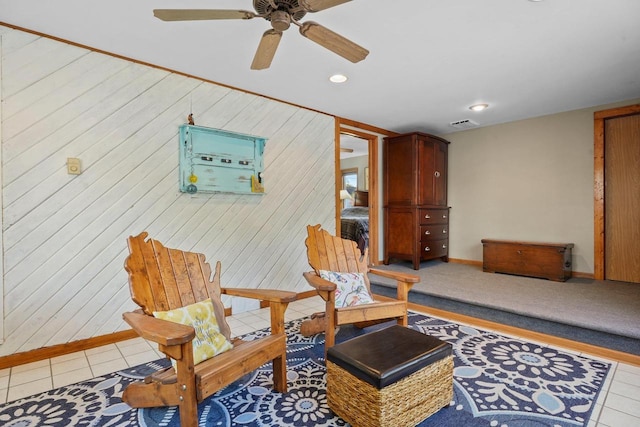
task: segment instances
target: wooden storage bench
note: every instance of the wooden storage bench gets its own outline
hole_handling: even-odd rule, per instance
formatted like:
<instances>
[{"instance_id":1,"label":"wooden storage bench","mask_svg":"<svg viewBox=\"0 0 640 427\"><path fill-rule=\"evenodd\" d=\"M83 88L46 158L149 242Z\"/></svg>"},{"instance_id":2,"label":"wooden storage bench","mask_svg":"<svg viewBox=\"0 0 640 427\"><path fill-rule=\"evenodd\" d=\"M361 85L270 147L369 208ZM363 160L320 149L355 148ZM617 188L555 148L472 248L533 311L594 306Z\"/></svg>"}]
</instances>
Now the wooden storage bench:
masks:
<instances>
[{"instance_id":1,"label":"wooden storage bench","mask_svg":"<svg viewBox=\"0 0 640 427\"><path fill-rule=\"evenodd\" d=\"M483 271L504 273L550 279L556 281L565 281L571 277L572 265L572 243L545 243L482 239L483 249Z\"/></svg>"}]
</instances>

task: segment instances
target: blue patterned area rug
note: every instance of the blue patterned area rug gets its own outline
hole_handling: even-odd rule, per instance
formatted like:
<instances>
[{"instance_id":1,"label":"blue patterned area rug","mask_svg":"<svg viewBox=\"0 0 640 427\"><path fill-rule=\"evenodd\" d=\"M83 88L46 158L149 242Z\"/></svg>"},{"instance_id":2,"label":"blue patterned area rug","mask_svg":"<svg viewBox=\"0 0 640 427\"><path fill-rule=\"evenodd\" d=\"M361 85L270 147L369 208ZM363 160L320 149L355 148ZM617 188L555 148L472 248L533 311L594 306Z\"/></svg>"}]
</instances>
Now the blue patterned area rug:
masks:
<instances>
[{"instance_id":1,"label":"blue patterned area rug","mask_svg":"<svg viewBox=\"0 0 640 427\"><path fill-rule=\"evenodd\" d=\"M422 422L419 426L555 427L587 425L595 402L610 371L610 363L584 357L437 318L411 313L410 322L412 328L452 343L454 350L454 396L451 404ZM287 322L289 391L285 394L273 392L271 369L269 364L220 391L199 405L200 426L347 426L346 422L334 415L327 405L326 397L323 334L305 338L298 333L301 320ZM164 359L8 403L0 407L0 426L112 426L179 427L179 415L175 407L134 410L120 400L123 389L131 382L142 378L153 370L169 365ZM364 332L352 327L343 327L337 337L338 343ZM244 337L249 339L267 334L266 329Z\"/></svg>"}]
</instances>

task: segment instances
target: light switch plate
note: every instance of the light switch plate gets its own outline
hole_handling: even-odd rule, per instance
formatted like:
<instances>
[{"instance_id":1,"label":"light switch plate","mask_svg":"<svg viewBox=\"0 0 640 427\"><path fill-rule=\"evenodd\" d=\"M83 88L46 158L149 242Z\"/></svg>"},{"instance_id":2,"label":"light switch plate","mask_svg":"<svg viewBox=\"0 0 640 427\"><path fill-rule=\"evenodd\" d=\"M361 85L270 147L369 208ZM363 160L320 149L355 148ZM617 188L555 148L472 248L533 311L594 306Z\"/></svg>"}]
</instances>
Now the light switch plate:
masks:
<instances>
[{"instance_id":1,"label":"light switch plate","mask_svg":"<svg viewBox=\"0 0 640 427\"><path fill-rule=\"evenodd\" d=\"M67 170L68 174L78 175L81 174L81 168L80 159L76 158L67 158Z\"/></svg>"}]
</instances>

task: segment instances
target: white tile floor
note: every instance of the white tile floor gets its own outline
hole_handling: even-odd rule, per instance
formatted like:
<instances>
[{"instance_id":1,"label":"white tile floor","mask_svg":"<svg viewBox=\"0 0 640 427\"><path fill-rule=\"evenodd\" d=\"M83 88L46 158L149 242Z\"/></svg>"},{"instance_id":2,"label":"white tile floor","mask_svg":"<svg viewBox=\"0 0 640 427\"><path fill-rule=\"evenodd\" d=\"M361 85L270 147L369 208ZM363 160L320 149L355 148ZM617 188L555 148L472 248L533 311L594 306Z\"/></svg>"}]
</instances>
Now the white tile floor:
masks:
<instances>
[{"instance_id":1,"label":"white tile floor","mask_svg":"<svg viewBox=\"0 0 640 427\"><path fill-rule=\"evenodd\" d=\"M139 338L130 340L2 370L0 370L0 403L4 403L51 389L74 383L157 359L162 357L153 344ZM598 400L588 427L623 427L640 426L640 367L611 361L613 363L612 374ZM234 335L238 336L269 326L269 309L262 309L238 314L226 318ZM294 320L324 310L323 301L318 298L309 298L291 303L285 314L286 320Z\"/></svg>"}]
</instances>

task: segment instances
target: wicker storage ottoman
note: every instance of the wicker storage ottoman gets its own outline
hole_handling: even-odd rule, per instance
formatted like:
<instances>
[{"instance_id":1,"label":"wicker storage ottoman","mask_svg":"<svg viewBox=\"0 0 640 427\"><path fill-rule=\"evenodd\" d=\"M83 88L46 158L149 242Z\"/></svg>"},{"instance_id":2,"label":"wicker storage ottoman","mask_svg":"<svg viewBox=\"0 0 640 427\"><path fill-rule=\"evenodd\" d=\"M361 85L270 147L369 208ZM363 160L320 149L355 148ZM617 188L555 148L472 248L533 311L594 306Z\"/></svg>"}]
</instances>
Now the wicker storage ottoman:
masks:
<instances>
[{"instance_id":1,"label":"wicker storage ottoman","mask_svg":"<svg viewBox=\"0 0 640 427\"><path fill-rule=\"evenodd\" d=\"M366 426L414 426L450 403L453 396L453 361L451 344L408 328L395 325L390 327L355 338L329 348L327 355L327 398L329 406L336 414L355 427Z\"/></svg>"}]
</instances>

